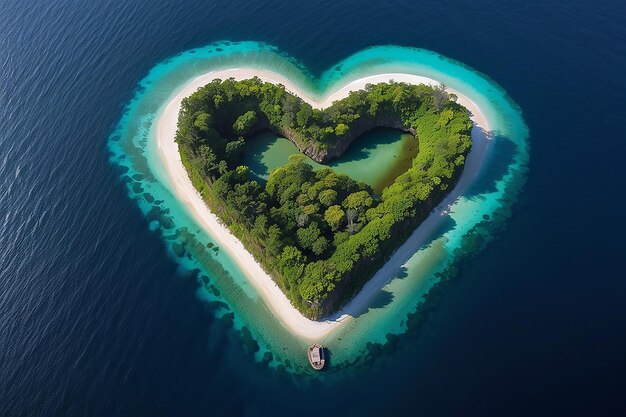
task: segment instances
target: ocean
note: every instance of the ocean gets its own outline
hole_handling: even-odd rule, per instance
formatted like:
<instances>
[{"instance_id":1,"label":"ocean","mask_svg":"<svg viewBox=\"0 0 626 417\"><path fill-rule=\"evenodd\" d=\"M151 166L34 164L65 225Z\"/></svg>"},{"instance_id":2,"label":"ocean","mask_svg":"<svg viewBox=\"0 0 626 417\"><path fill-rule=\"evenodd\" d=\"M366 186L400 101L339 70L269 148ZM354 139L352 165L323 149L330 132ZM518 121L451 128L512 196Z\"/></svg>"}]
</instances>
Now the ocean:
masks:
<instances>
[{"instance_id":1,"label":"ocean","mask_svg":"<svg viewBox=\"0 0 626 417\"><path fill-rule=\"evenodd\" d=\"M617 1L573 2L561 5L535 1L478 2L269 2L262 3L181 1L174 5L168 2L112 1L95 4L73 1L0 2L0 415L23 416L380 415L624 415L622 374L626 371L626 313L620 255L624 253L621 213L626 185L620 170L626 63L626 6ZM267 44L278 59L308 69L311 78L320 77L331 67L376 45L399 45L398 49L369 49L378 58L389 52L398 59L412 47L432 51L503 89L528 129L523 148L529 153L520 186L486 247L456 265L458 272L416 326L408 326L402 317L417 301L407 297L402 308L382 310L359 334L378 338L361 363L318 375L300 373L291 355L299 346L277 331L265 332L272 324L254 327L251 318L263 310L222 252L206 260L202 268L172 252L173 244L184 238L179 229L164 227L169 218L180 227L177 207L164 201L165 212L155 211L132 196L144 194L147 178L129 176L128 165L149 171L151 160L139 167L131 152L117 153L126 142L119 130L128 119L140 128L147 119L131 119L149 106L141 98L160 93L159 86L143 83L167 75L164 70L185 61L191 74L198 61L184 54L212 49L223 54L242 46L250 53ZM495 154L493 169L512 164L504 151ZM363 347L347 350L356 341L343 339L343 353L364 355ZM201 281L205 275L213 285L209 296Z\"/></svg>"}]
</instances>

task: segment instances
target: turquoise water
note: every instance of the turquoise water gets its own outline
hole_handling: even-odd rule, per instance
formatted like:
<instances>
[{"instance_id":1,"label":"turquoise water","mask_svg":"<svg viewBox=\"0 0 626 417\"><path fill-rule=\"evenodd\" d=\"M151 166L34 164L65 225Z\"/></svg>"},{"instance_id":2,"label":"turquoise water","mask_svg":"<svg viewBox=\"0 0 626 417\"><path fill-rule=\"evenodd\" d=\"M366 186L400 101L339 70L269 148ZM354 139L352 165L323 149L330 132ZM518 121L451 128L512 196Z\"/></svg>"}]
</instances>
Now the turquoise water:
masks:
<instances>
[{"instance_id":1,"label":"turquoise water","mask_svg":"<svg viewBox=\"0 0 626 417\"><path fill-rule=\"evenodd\" d=\"M367 132L355 140L341 157L325 165L320 164L307 157L307 161L315 170L328 167L341 174L345 174L358 181L362 181L371 186L377 192L381 192L383 188L391 184L397 176L411 167L412 161L417 154L418 144L417 139L411 135L396 130L380 128ZM269 132L263 132L247 141L244 161L251 169L253 174L262 180L267 180L271 171L275 168L283 165L287 162L290 155L299 153L297 147L289 140Z\"/></svg>"},{"instance_id":2,"label":"turquoise water","mask_svg":"<svg viewBox=\"0 0 626 417\"><path fill-rule=\"evenodd\" d=\"M255 42L222 42L182 53L155 66L141 82L109 141L112 162L122 168L130 197L136 201L153 229L160 231L181 269L200 270L200 278L205 284L197 295L219 309L220 318L242 332L242 339L255 353L257 359L290 372L310 372L303 358L303 351L308 342L293 335L276 320L233 261L216 246L211 236L203 232L176 198L157 152L154 138L155 120L165 103L194 78L208 71L246 66L281 73L315 98L322 98L349 81L365 76L391 72L398 72L426 76L443 82L467 96L480 106L493 130L491 147L479 175L467 192L453 204L440 226L432 231L428 244L418 248L413 255L399 261L396 277L383 287L367 310L321 342L330 347L333 354L333 368L352 366L356 358L367 358L370 343L386 344L393 334L401 334L407 330L407 316L415 312L424 295L439 280L438 275L454 262L456 254L463 252L467 236L475 232L478 225L485 239L504 222L526 176L528 157L528 131L519 109L501 88L487 77L461 64L430 51L396 46L372 47L352 55L318 76L310 73L296 61L270 46ZM357 175L357 169L350 167L351 175Z\"/></svg>"}]
</instances>

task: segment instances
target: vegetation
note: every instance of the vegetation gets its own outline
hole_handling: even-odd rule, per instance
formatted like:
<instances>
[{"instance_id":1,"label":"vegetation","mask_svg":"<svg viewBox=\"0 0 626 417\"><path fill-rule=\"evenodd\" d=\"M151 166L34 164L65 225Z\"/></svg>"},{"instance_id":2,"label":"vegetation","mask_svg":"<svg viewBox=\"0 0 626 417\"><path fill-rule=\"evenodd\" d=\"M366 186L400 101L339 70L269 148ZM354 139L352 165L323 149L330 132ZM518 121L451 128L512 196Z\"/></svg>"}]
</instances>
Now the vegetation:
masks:
<instances>
[{"instance_id":1,"label":"vegetation","mask_svg":"<svg viewBox=\"0 0 626 417\"><path fill-rule=\"evenodd\" d=\"M298 309L311 318L318 318L341 307L380 267L441 199L458 178L471 145L471 123L467 110L441 87L388 83L370 85L324 110L314 109L302 100L285 91L284 87L253 78L245 81L215 80L184 100L179 117L177 136L181 156L194 184L210 207L244 244L283 290ZM249 168L241 164L247 138L265 128L290 138L302 151L321 160L337 149L346 149L349 142L364 129L378 124L393 125L416 133L420 148L411 168L400 176L378 196L367 184L357 182L328 168L314 171L302 155L292 155L287 164L272 171L266 184L261 184L252 178Z\"/></svg>"}]
</instances>

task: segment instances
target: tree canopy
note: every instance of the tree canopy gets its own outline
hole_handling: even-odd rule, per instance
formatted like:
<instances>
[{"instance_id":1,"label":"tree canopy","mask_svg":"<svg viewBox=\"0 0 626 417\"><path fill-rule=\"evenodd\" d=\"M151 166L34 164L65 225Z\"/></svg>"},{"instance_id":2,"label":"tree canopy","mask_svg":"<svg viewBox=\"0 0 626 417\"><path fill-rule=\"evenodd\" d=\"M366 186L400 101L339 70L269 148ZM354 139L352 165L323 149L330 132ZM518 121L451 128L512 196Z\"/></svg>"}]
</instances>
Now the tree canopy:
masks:
<instances>
[{"instance_id":1,"label":"tree canopy","mask_svg":"<svg viewBox=\"0 0 626 417\"><path fill-rule=\"evenodd\" d=\"M467 110L455 102L442 86L432 87L399 83L380 83L355 92L324 110L313 109L309 104L285 91L284 87L253 78L248 80L214 80L184 100L180 111L176 139L183 162L194 184L212 210L239 238L288 296L293 304L309 317L316 318L336 310L375 272L443 197L458 178L471 146L471 123ZM285 135L302 149L329 149L340 144L365 121L375 124L380 120L390 118L415 131L419 141L419 151L411 167L380 194L375 194L369 186L327 168L315 171L302 155L292 155L286 164L273 170L265 184L253 179L248 167L242 164L246 143L254 133L266 128Z\"/></svg>"}]
</instances>

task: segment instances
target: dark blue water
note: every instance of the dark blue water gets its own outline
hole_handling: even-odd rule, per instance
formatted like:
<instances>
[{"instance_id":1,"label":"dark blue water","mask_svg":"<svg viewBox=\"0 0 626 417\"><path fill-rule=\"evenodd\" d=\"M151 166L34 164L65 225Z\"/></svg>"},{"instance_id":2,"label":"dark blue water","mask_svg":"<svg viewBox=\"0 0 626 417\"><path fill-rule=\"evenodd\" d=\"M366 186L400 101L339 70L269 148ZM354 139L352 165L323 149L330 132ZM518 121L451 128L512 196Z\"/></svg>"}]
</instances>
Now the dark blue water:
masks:
<instances>
[{"instance_id":1,"label":"dark blue water","mask_svg":"<svg viewBox=\"0 0 626 417\"><path fill-rule=\"evenodd\" d=\"M626 7L623 2L461 1L334 2L272 1L251 3L183 1L110 1L99 4L78 1L20 2L1 0L0 11L0 416L23 416L346 415L625 415L623 375L626 371L626 282L623 278L624 228L623 120L626 91ZM458 278L447 290L425 326L401 339L387 357L331 386L294 380L256 364L229 327L196 298L196 278L178 271L162 243L128 195L108 157L106 141L136 85L155 64L181 51L222 39L259 40L274 44L317 72L368 45L393 43L430 49L465 63L495 79L521 107L529 127L532 150L528 183L501 239L463 267Z\"/></svg>"}]
</instances>

